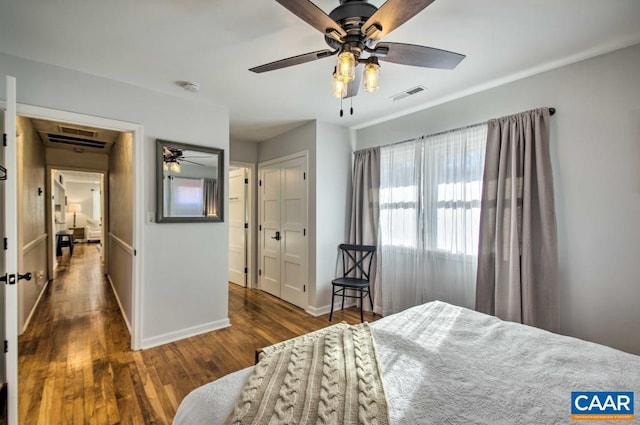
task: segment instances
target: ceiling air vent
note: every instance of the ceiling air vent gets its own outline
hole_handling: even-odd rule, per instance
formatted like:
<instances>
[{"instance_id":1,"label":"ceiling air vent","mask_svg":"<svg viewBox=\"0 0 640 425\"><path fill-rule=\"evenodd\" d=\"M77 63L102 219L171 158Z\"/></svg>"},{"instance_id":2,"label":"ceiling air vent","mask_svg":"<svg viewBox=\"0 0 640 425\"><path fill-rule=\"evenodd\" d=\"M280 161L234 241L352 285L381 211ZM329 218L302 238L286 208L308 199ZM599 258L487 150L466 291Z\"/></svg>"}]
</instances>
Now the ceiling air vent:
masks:
<instances>
[{"instance_id":1,"label":"ceiling air vent","mask_svg":"<svg viewBox=\"0 0 640 425\"><path fill-rule=\"evenodd\" d=\"M106 142L95 140L86 139L78 137L67 136L59 134L48 133L48 138L50 143L55 144L63 144L75 146L80 147L89 147L93 148L104 149Z\"/></svg>"},{"instance_id":2,"label":"ceiling air vent","mask_svg":"<svg viewBox=\"0 0 640 425\"><path fill-rule=\"evenodd\" d=\"M97 136L97 132L78 128L63 126L59 126L59 129L61 133L66 134L91 138L95 138Z\"/></svg>"},{"instance_id":3,"label":"ceiling air vent","mask_svg":"<svg viewBox=\"0 0 640 425\"><path fill-rule=\"evenodd\" d=\"M416 86L416 87L406 90L391 97L391 98L394 102L416 94L425 90L427 89L423 86Z\"/></svg>"}]
</instances>

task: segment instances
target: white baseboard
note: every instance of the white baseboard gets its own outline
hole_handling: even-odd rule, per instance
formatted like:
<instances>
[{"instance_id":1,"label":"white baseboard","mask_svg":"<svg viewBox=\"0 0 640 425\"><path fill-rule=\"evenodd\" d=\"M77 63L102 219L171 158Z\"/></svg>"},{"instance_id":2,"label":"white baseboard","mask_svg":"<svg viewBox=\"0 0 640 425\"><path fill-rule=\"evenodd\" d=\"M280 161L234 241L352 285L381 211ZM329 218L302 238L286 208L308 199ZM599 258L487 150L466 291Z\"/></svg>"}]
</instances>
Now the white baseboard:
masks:
<instances>
[{"instance_id":1,"label":"white baseboard","mask_svg":"<svg viewBox=\"0 0 640 425\"><path fill-rule=\"evenodd\" d=\"M331 313L331 305L329 304L324 306L318 307L307 306L306 310L304 311L311 315L316 317ZM345 301L345 309L358 305L353 301ZM341 300L337 300L334 308L334 312L341 310Z\"/></svg>"},{"instance_id":2,"label":"white baseboard","mask_svg":"<svg viewBox=\"0 0 640 425\"><path fill-rule=\"evenodd\" d=\"M122 316L127 328L130 335L132 334L132 330L129 322L122 305L117 292L114 286L114 284L109 274L107 274L107 278L110 284L113 293L115 297L120 310Z\"/></svg>"},{"instance_id":3,"label":"white baseboard","mask_svg":"<svg viewBox=\"0 0 640 425\"><path fill-rule=\"evenodd\" d=\"M186 338L221 329L231 326L229 319L224 319L199 325L184 329L149 338L143 339L141 348L146 349L165 344Z\"/></svg>"},{"instance_id":4,"label":"white baseboard","mask_svg":"<svg viewBox=\"0 0 640 425\"><path fill-rule=\"evenodd\" d=\"M22 328L20 331L20 335L21 335L25 332L29 325L30 321L35 313L36 309L37 308L46 289L49 283L48 279L44 284L35 303L34 303L33 307Z\"/></svg>"}]
</instances>

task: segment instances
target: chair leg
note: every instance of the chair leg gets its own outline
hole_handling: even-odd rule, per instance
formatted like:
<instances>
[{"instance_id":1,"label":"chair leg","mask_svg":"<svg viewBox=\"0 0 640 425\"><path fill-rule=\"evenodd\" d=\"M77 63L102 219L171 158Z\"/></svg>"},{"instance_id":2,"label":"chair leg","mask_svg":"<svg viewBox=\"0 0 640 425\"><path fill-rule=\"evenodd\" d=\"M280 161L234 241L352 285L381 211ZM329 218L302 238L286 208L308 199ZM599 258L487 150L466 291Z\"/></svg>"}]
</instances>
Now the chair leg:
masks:
<instances>
[{"instance_id":1,"label":"chair leg","mask_svg":"<svg viewBox=\"0 0 640 425\"><path fill-rule=\"evenodd\" d=\"M342 301L341 310L344 310L344 308L345 294L346 288L343 287L342 290Z\"/></svg>"},{"instance_id":2,"label":"chair leg","mask_svg":"<svg viewBox=\"0 0 640 425\"><path fill-rule=\"evenodd\" d=\"M332 295L331 308L330 313L329 320L331 323L332 317L334 306L334 300L335 292L335 288L333 288L332 291Z\"/></svg>"},{"instance_id":3,"label":"chair leg","mask_svg":"<svg viewBox=\"0 0 640 425\"><path fill-rule=\"evenodd\" d=\"M364 292L362 288L360 290L360 309L361 323L365 322L364 321L363 314L363 304Z\"/></svg>"},{"instance_id":4,"label":"chair leg","mask_svg":"<svg viewBox=\"0 0 640 425\"><path fill-rule=\"evenodd\" d=\"M370 287L367 292L370 302L371 305L371 309L374 316L375 316L373 303L372 298L370 292Z\"/></svg>"}]
</instances>

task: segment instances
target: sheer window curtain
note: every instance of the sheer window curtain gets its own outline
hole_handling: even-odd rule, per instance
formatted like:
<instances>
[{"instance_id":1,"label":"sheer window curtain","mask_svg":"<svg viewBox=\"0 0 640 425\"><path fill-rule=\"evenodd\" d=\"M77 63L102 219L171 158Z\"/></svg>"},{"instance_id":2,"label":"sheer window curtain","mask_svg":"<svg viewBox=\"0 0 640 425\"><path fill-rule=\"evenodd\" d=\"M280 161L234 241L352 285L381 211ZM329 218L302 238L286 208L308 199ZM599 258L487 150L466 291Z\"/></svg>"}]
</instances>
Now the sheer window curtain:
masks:
<instances>
[{"instance_id":1,"label":"sheer window curtain","mask_svg":"<svg viewBox=\"0 0 640 425\"><path fill-rule=\"evenodd\" d=\"M388 315L422 303L437 299L470 308L474 307L477 266L477 254L481 197L487 126L483 124L453 131L420 140L382 147L380 151L380 200L378 274L382 315Z\"/></svg>"},{"instance_id":2,"label":"sheer window curtain","mask_svg":"<svg viewBox=\"0 0 640 425\"><path fill-rule=\"evenodd\" d=\"M551 330L556 329L558 312L557 295L558 279L557 234L549 143L549 108L544 108L489 121L481 222L476 309L505 319Z\"/></svg>"}]
</instances>

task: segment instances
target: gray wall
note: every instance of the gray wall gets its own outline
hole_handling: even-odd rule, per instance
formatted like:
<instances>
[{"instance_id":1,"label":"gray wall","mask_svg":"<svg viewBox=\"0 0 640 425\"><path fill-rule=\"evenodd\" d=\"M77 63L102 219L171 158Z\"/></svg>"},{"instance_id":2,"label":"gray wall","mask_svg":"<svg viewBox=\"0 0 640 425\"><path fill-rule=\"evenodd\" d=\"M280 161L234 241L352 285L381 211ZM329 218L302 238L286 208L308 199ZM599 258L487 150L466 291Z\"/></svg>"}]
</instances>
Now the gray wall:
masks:
<instances>
[{"instance_id":1,"label":"gray wall","mask_svg":"<svg viewBox=\"0 0 640 425\"><path fill-rule=\"evenodd\" d=\"M560 278L561 333L601 343L640 355L640 339L635 331L640 328L640 269L638 265L638 244L640 240L640 89L640 44L628 48L531 77L387 122L357 130L357 149L380 145L471 124L541 106L557 107L557 114L552 118L551 142L559 242Z\"/></svg>"},{"instance_id":2,"label":"gray wall","mask_svg":"<svg viewBox=\"0 0 640 425\"><path fill-rule=\"evenodd\" d=\"M230 151L229 155L230 161L245 162L256 164L258 161L258 143L243 141L230 140Z\"/></svg>"},{"instance_id":3,"label":"gray wall","mask_svg":"<svg viewBox=\"0 0 640 425\"><path fill-rule=\"evenodd\" d=\"M229 149L229 122L228 109L224 106L201 100L198 96L180 91L167 81L167 91L175 90L176 95L155 92L127 84L63 68L32 61L0 53L0 74L17 76L17 103L39 106L139 124L144 127L143 151L140 166L134 170L143 176L142 192L137 195L144 199L142 211L136 211L135 226L141 228L142 239L136 247L142 278L142 346L155 345L228 325L228 289L227 276L228 246L228 223L163 224L148 222L145 217L155 212L155 139L175 140L185 143ZM4 85L0 85L0 98L5 98ZM228 164L228 159L225 163L225 176Z\"/></svg>"},{"instance_id":4,"label":"gray wall","mask_svg":"<svg viewBox=\"0 0 640 425\"><path fill-rule=\"evenodd\" d=\"M32 272L33 278L29 281L23 280L18 287L19 298L18 319L19 332L22 333L46 282L47 268L47 239L45 215L45 149L29 120L18 116L17 126L18 186L18 265L20 273ZM38 188L42 188L42 193L38 195Z\"/></svg>"}]
</instances>

